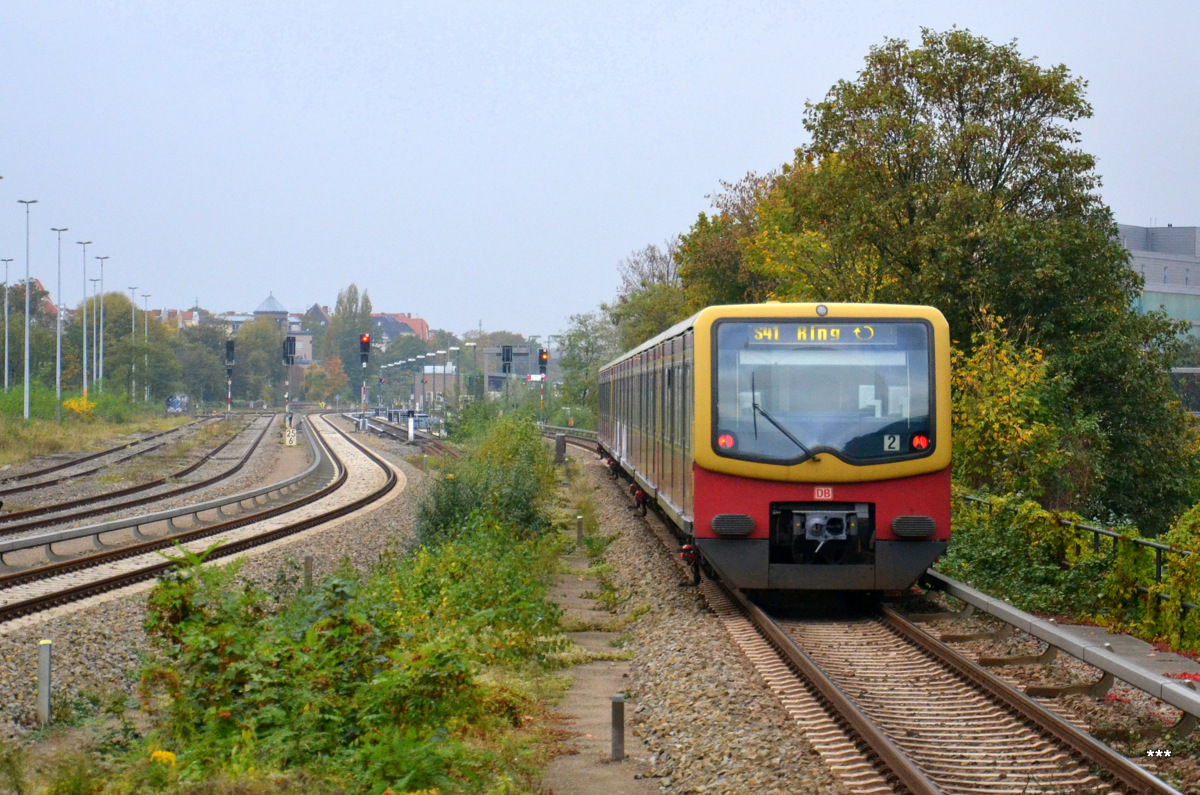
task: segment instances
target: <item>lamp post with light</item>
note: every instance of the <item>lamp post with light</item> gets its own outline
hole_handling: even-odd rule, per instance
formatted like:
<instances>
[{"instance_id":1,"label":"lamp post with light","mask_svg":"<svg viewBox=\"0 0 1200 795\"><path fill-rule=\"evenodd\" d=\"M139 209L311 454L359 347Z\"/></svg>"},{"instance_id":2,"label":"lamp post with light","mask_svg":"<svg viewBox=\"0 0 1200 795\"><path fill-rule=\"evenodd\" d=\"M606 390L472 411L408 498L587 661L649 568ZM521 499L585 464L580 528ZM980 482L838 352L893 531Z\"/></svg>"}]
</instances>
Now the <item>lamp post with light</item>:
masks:
<instances>
[{"instance_id":1,"label":"lamp post with light","mask_svg":"<svg viewBox=\"0 0 1200 795\"><path fill-rule=\"evenodd\" d=\"M62 312L61 269L61 235L68 228L50 228L57 233L57 275L56 300L56 421L61 422L62 386L61 382L62 360ZM83 300L86 300L86 292Z\"/></svg>"},{"instance_id":2,"label":"lamp post with light","mask_svg":"<svg viewBox=\"0 0 1200 795\"><path fill-rule=\"evenodd\" d=\"M99 298L99 278L92 278L88 279L92 284L93 290L92 299L93 315L92 328L93 339L92 354L92 376L95 380L98 366L97 356L98 328L98 320L99 314L96 310ZM84 320L85 328L84 333L85 339L87 334L86 323L87 323L86 308L86 297L85 300L85 309ZM87 349L85 344L84 351L85 360L87 356Z\"/></svg>"},{"instance_id":3,"label":"lamp post with light","mask_svg":"<svg viewBox=\"0 0 1200 795\"><path fill-rule=\"evenodd\" d=\"M83 335L82 358L83 390L83 396L85 407L87 402L88 382L88 372L87 361L88 357L87 338L87 286L88 278L86 274L86 247L91 244L91 241L76 241L82 248L84 297L83 302Z\"/></svg>"},{"instance_id":4,"label":"lamp post with light","mask_svg":"<svg viewBox=\"0 0 1200 795\"><path fill-rule=\"evenodd\" d=\"M9 389L9 370L10 370L9 357L9 264L14 260L11 258L2 259L5 265L5 359L4 388L6 393Z\"/></svg>"},{"instance_id":5,"label":"lamp post with light","mask_svg":"<svg viewBox=\"0 0 1200 795\"><path fill-rule=\"evenodd\" d=\"M104 266L108 256L99 256L95 257L100 263L100 294L99 317L99 334L98 343L99 359L98 370L94 372L94 378L96 382L98 391L102 393L103 389L104 371L105 312Z\"/></svg>"},{"instance_id":6,"label":"lamp post with light","mask_svg":"<svg viewBox=\"0 0 1200 795\"><path fill-rule=\"evenodd\" d=\"M148 402L149 398L150 382L148 364L148 299L152 294L142 294L144 301L144 310L143 314L144 320L144 335L143 340L144 346L144 365L145 395L144 402Z\"/></svg>"},{"instance_id":7,"label":"lamp post with light","mask_svg":"<svg viewBox=\"0 0 1200 795\"><path fill-rule=\"evenodd\" d=\"M135 357L136 335L136 286L132 286L128 288L131 294L131 382L130 401L135 400L136 388L136 361Z\"/></svg>"},{"instance_id":8,"label":"lamp post with light","mask_svg":"<svg viewBox=\"0 0 1200 795\"><path fill-rule=\"evenodd\" d=\"M23 416L27 422L30 418L30 282L30 237L29 233L30 205L37 202L37 200L17 200L26 206L26 262L25 295L24 383L24 411Z\"/></svg>"}]
</instances>

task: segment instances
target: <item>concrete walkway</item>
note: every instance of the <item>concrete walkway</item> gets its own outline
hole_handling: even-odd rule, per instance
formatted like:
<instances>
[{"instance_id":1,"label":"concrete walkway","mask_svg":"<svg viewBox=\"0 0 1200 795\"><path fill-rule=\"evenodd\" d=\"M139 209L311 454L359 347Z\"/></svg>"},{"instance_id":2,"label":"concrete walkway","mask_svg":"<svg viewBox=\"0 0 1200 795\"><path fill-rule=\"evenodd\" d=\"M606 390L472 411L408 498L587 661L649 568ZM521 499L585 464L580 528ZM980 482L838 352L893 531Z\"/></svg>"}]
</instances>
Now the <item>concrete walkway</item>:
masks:
<instances>
[{"instance_id":1,"label":"concrete walkway","mask_svg":"<svg viewBox=\"0 0 1200 795\"><path fill-rule=\"evenodd\" d=\"M544 795L653 795L661 790L654 780L640 777L646 774L649 754L642 740L633 733L632 705L626 704L624 743L626 758L619 762L611 761L611 712L612 696L625 693L629 685L630 662L594 661L569 669L573 684L557 707L566 719L564 728L575 735L564 743L564 755L556 758L547 769L541 786ZM595 629L568 633L568 637L585 650L597 652L613 652L617 633L599 629L614 617L583 595L598 588L598 581L583 574L590 564L583 556L571 555L564 558L572 573L561 576L552 598L564 609L566 621L585 624Z\"/></svg>"}]
</instances>

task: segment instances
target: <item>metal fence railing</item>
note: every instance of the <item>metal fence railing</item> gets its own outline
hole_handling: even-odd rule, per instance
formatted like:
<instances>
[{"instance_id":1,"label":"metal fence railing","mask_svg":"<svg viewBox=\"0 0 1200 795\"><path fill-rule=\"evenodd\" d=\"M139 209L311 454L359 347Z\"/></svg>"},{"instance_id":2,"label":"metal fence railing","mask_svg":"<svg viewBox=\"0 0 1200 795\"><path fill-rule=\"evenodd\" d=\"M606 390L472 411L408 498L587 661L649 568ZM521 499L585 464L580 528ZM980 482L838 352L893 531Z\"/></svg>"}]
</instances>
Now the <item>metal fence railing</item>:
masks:
<instances>
[{"instance_id":1,"label":"metal fence railing","mask_svg":"<svg viewBox=\"0 0 1200 795\"><path fill-rule=\"evenodd\" d=\"M597 439L597 432L570 427L552 426L543 424L541 427L544 432L549 433L561 433L567 436L572 436L593 441Z\"/></svg>"},{"instance_id":2,"label":"metal fence railing","mask_svg":"<svg viewBox=\"0 0 1200 795\"><path fill-rule=\"evenodd\" d=\"M1187 550L1179 550L1168 545L1142 538L1131 538L1109 529L1061 518L1058 523L1062 526L1071 526L1093 533L1093 552L1101 552L1102 537L1112 538L1112 550L1115 555L1121 542L1125 541L1154 551L1154 572L1155 584L1161 584L1165 567L1169 564L1169 555L1185 558L1195 554ZM987 506L990 515L995 507L992 501L985 498L972 495L963 495L963 500ZM1185 612L1199 606L1193 602L1181 602ZM1149 587L1139 584L1136 589L1143 594L1149 593ZM1165 599L1167 595L1161 595L1159 599Z\"/></svg>"}]
</instances>

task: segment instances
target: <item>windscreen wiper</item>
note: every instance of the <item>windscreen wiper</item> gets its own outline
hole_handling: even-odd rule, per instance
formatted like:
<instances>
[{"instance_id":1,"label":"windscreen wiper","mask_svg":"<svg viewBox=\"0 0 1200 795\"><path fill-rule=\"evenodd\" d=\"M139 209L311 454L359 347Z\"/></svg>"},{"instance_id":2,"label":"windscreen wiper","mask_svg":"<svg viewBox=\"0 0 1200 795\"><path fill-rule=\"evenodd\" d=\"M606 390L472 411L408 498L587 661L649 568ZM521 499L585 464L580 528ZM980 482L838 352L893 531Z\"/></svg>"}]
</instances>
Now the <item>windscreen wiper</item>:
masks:
<instances>
[{"instance_id":1,"label":"windscreen wiper","mask_svg":"<svg viewBox=\"0 0 1200 795\"><path fill-rule=\"evenodd\" d=\"M800 460L817 460L816 455L806 446L800 441L758 403L756 391L754 385L754 375L752 371L752 415L754 418L754 428L755 438L757 438L757 425L756 418L759 413L783 434L783 435L795 444L806 454L806 458Z\"/></svg>"}]
</instances>

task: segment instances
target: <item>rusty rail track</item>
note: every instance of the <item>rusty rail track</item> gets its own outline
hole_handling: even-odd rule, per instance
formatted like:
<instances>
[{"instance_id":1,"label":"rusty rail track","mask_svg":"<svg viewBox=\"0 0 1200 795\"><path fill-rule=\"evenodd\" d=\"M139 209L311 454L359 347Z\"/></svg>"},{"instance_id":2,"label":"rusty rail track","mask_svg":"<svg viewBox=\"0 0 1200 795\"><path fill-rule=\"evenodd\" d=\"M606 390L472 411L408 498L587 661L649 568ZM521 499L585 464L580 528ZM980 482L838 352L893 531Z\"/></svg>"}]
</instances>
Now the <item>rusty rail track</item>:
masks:
<instances>
[{"instance_id":1,"label":"rusty rail track","mask_svg":"<svg viewBox=\"0 0 1200 795\"><path fill-rule=\"evenodd\" d=\"M155 502L210 486L234 475L244 467L272 426L277 415L273 415L245 453L232 467L203 480L186 484L167 491L112 503L112 500L153 489L183 477L197 470L232 443L248 428L249 424L194 463L175 473L140 484L100 494L24 510L0 514L0 538L36 529L115 512ZM94 509L75 510L89 505L98 505ZM71 512L69 516L53 516L67 511ZM50 518L37 519L46 516Z\"/></svg>"},{"instance_id":2,"label":"rusty rail track","mask_svg":"<svg viewBox=\"0 0 1200 795\"><path fill-rule=\"evenodd\" d=\"M889 609L850 621L781 619L768 613L740 592L710 578L701 586L704 596L745 655L796 720L806 726L806 736L835 772L857 792L893 792L929 795L956 793L1151 793L1181 795L1179 791L925 633ZM649 527L670 552L679 552L677 538L653 522Z\"/></svg>"},{"instance_id":3,"label":"rusty rail track","mask_svg":"<svg viewBox=\"0 0 1200 795\"><path fill-rule=\"evenodd\" d=\"M347 483L349 471L319 434L315 434L319 448L337 470L337 475L328 485L292 501L228 521L173 535L169 537L22 573L27 576L25 581L50 579L61 574L133 557L172 546L217 535L296 510L332 494ZM221 544L208 553L207 560L227 557L302 531L351 513L382 498L396 486L397 479L394 471L383 459L326 420L332 430L345 439L385 472L385 480L382 486L349 503L287 525L260 533L250 537ZM133 570L65 587L0 606L0 623L103 593L155 577L179 563L172 560L159 560Z\"/></svg>"},{"instance_id":4,"label":"rusty rail track","mask_svg":"<svg viewBox=\"0 0 1200 795\"><path fill-rule=\"evenodd\" d=\"M29 471L0 478L0 485L30 480L58 472L128 449L144 445L148 442L204 422L210 418L201 418L172 429L158 432L127 443L77 457L67 461ZM82 473L78 473L45 483L31 484L21 487L9 487L0 489L0 496L51 485L95 472L104 467L98 467ZM120 460L122 461L150 451L148 448Z\"/></svg>"}]
</instances>

